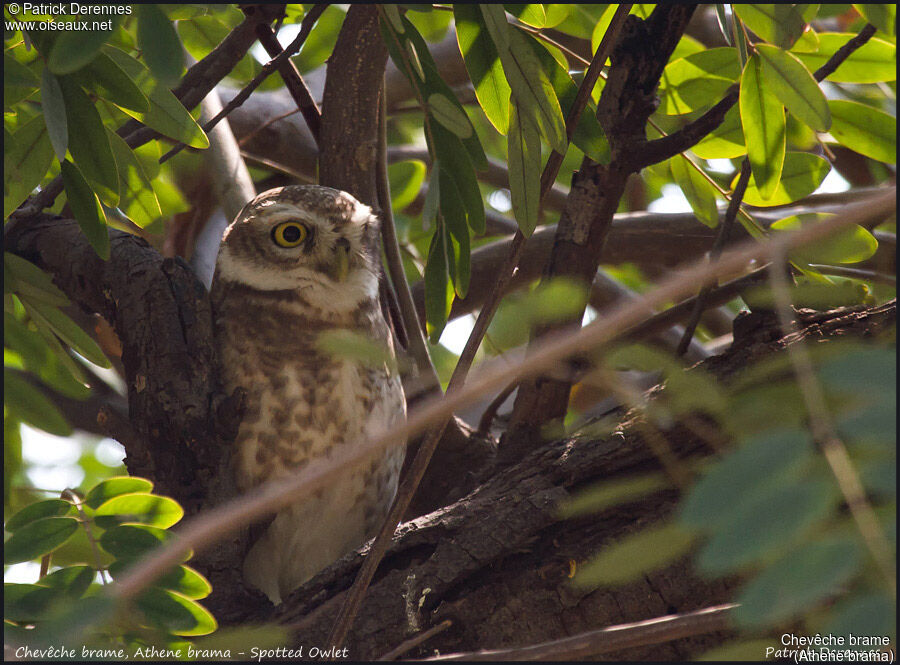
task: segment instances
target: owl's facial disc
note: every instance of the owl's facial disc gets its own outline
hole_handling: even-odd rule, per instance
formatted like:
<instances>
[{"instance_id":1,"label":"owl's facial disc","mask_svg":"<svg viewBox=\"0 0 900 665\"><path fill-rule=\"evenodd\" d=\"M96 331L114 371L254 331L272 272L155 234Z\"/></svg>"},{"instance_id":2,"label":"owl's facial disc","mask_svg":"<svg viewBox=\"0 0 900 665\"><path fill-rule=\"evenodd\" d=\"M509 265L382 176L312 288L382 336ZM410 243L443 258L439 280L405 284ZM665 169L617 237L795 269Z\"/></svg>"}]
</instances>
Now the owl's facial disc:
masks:
<instances>
[{"instance_id":1,"label":"owl's facial disc","mask_svg":"<svg viewBox=\"0 0 900 665\"><path fill-rule=\"evenodd\" d=\"M372 246L377 247L378 222L369 209L346 193L323 187L304 186L283 188L264 193L249 203L225 233L217 262L217 273L221 279L243 283L258 290L296 290L299 297L327 310L338 311L355 308L363 299L377 296L377 264Z\"/></svg>"}]
</instances>

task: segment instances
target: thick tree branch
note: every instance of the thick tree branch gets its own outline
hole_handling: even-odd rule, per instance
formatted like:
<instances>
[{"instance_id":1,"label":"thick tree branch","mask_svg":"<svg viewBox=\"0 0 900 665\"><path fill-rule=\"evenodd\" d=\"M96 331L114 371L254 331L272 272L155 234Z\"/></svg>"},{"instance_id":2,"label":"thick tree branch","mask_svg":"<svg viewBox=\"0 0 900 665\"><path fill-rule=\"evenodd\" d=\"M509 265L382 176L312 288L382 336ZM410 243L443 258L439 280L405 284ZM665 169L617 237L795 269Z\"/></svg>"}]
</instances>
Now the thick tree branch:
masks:
<instances>
[{"instance_id":1,"label":"thick tree branch","mask_svg":"<svg viewBox=\"0 0 900 665\"><path fill-rule=\"evenodd\" d=\"M657 5L646 21L630 15L625 22L621 39L612 53L611 66L598 106L597 117L610 143L612 158L608 165L593 164L586 160L574 177L567 202L559 223L545 278L565 277L590 285L597 270L602 250L629 176L638 170L632 164L635 150L646 142L646 123L658 104L656 90L661 74L696 7L692 5ZM567 408L571 383L537 376L519 387L516 398L511 425L500 445L501 458L511 461L536 443L544 424L563 416ZM579 326L583 314L576 314L566 321L536 328L532 334L532 346L545 336Z\"/></svg>"}]
</instances>

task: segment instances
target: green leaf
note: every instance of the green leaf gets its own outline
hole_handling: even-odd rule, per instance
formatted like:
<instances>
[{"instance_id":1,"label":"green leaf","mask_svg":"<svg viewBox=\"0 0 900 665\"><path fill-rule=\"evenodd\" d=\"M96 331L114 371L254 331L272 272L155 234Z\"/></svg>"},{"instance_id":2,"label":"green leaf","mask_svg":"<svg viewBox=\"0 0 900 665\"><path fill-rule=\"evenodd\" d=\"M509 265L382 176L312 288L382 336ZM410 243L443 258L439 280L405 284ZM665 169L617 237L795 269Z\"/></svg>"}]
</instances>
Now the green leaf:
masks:
<instances>
[{"instance_id":1,"label":"green leaf","mask_svg":"<svg viewBox=\"0 0 900 665\"><path fill-rule=\"evenodd\" d=\"M170 590L151 587L142 593L135 602L136 606L150 622L175 635L188 636L194 636L210 634L216 630L217 624L213 616L198 604L187 597Z\"/></svg>"},{"instance_id":2,"label":"green leaf","mask_svg":"<svg viewBox=\"0 0 900 665\"><path fill-rule=\"evenodd\" d=\"M126 72L105 53L99 53L83 72L91 88L101 97L110 101L121 108L140 113L147 113L150 108L150 102L144 93Z\"/></svg>"},{"instance_id":3,"label":"green leaf","mask_svg":"<svg viewBox=\"0 0 900 665\"><path fill-rule=\"evenodd\" d=\"M39 582L40 585L62 591L64 596L71 599L80 598L87 591L97 572L90 566L84 565L77 565L59 569L42 578Z\"/></svg>"},{"instance_id":4,"label":"green leaf","mask_svg":"<svg viewBox=\"0 0 900 665\"><path fill-rule=\"evenodd\" d=\"M24 378L7 369L4 373L4 404L14 416L32 426L58 436L68 436L72 434L72 429L54 404L45 397L43 393L31 385Z\"/></svg>"},{"instance_id":5,"label":"green leaf","mask_svg":"<svg viewBox=\"0 0 900 665\"><path fill-rule=\"evenodd\" d=\"M110 368L111 364L94 340L73 321L56 307L45 303L22 298L29 315L37 322L43 323L47 326L67 344L89 361L103 368Z\"/></svg>"},{"instance_id":6,"label":"green leaf","mask_svg":"<svg viewBox=\"0 0 900 665\"><path fill-rule=\"evenodd\" d=\"M895 625L896 610L895 603L886 591L879 593L868 592L858 593L835 604L831 612L832 617L822 634L839 635L844 637L845 643L849 643L851 638L867 635L889 636L896 630Z\"/></svg>"},{"instance_id":7,"label":"green leaf","mask_svg":"<svg viewBox=\"0 0 900 665\"><path fill-rule=\"evenodd\" d=\"M750 628L779 625L790 618L809 609L836 591L858 571L862 563L862 553L856 541L849 538L829 537L808 544L792 552L769 566L743 588L736 601L740 606L735 609L734 617L739 626Z\"/></svg>"},{"instance_id":8,"label":"green leaf","mask_svg":"<svg viewBox=\"0 0 900 665\"><path fill-rule=\"evenodd\" d=\"M698 220L707 226L714 228L719 224L719 215L716 203L716 190L711 183L704 178L688 161L684 156L676 156L670 160L671 169L675 182L681 189Z\"/></svg>"},{"instance_id":9,"label":"green leaf","mask_svg":"<svg viewBox=\"0 0 900 665\"><path fill-rule=\"evenodd\" d=\"M462 198L467 214L469 224L475 234L485 233L485 219L484 206L476 175L468 153L460 139L439 125L432 123L430 137L433 141L431 148L434 155L453 178Z\"/></svg>"},{"instance_id":10,"label":"green leaf","mask_svg":"<svg viewBox=\"0 0 900 665\"><path fill-rule=\"evenodd\" d=\"M78 521L72 517L46 517L25 525L18 529L4 544L4 564L9 565L35 559L52 551L68 540L78 528Z\"/></svg>"},{"instance_id":11,"label":"green leaf","mask_svg":"<svg viewBox=\"0 0 900 665\"><path fill-rule=\"evenodd\" d=\"M410 205L418 196L423 184L427 170L424 162L417 160L405 160L388 165L388 176L390 187L392 208L397 211L401 211Z\"/></svg>"},{"instance_id":12,"label":"green leaf","mask_svg":"<svg viewBox=\"0 0 900 665\"><path fill-rule=\"evenodd\" d=\"M838 83L874 83L896 80L896 46L878 38L871 38L847 57L844 61L826 80ZM814 72L828 61L831 56L857 35L850 33L818 33L819 47L817 52L796 52L795 54L808 69Z\"/></svg>"},{"instance_id":13,"label":"green leaf","mask_svg":"<svg viewBox=\"0 0 900 665\"><path fill-rule=\"evenodd\" d=\"M714 576L736 571L749 564L769 557L804 535L817 523L828 515L838 499L833 482L823 481L795 481L771 487L765 492L757 492L750 498L741 502L740 508L734 511L730 520L716 529L699 554L697 564L701 570Z\"/></svg>"},{"instance_id":14,"label":"green leaf","mask_svg":"<svg viewBox=\"0 0 900 665\"><path fill-rule=\"evenodd\" d=\"M747 148L744 144L744 131L741 125L741 118L739 109L736 104L730 108L719 126L707 135L695 146L690 151L702 159L733 159L747 154Z\"/></svg>"},{"instance_id":15,"label":"green leaf","mask_svg":"<svg viewBox=\"0 0 900 665\"><path fill-rule=\"evenodd\" d=\"M753 55L748 61L742 74L739 99L740 113L753 178L760 196L764 200L772 199L779 184L785 159L785 120L782 105L768 88L762 78L760 59L759 55Z\"/></svg>"},{"instance_id":16,"label":"green leaf","mask_svg":"<svg viewBox=\"0 0 900 665\"><path fill-rule=\"evenodd\" d=\"M751 501L757 496L768 492L769 488L792 480L799 469L810 461L813 452L809 435L801 429L781 429L753 437L711 467L703 477L693 485L680 507L680 519L688 526L701 529L716 529L727 526L741 509L742 502Z\"/></svg>"},{"instance_id":17,"label":"green leaf","mask_svg":"<svg viewBox=\"0 0 900 665\"><path fill-rule=\"evenodd\" d=\"M148 67L156 79L168 87L173 87L178 81L184 68L183 48L174 27L158 4L141 4L136 6L138 47L142 52Z\"/></svg>"},{"instance_id":18,"label":"green leaf","mask_svg":"<svg viewBox=\"0 0 900 665\"><path fill-rule=\"evenodd\" d=\"M591 513L598 513L608 508L639 499L655 492L672 487L671 482L660 471L641 475L602 482L586 490L580 492L575 496L559 506L560 517L564 519Z\"/></svg>"},{"instance_id":19,"label":"green leaf","mask_svg":"<svg viewBox=\"0 0 900 665\"><path fill-rule=\"evenodd\" d=\"M61 165L61 172L69 204L76 219L85 236L98 255L105 260L109 260L110 250L109 238L105 214L97 196L82 174L79 168L66 159Z\"/></svg>"},{"instance_id":20,"label":"green leaf","mask_svg":"<svg viewBox=\"0 0 900 665\"><path fill-rule=\"evenodd\" d=\"M108 529L101 535L99 543L102 548L118 559L133 559L141 556L163 545L173 538L174 534L161 528L139 524L122 524ZM186 554L183 560L190 558L190 554Z\"/></svg>"},{"instance_id":21,"label":"green leaf","mask_svg":"<svg viewBox=\"0 0 900 665\"><path fill-rule=\"evenodd\" d=\"M449 281L448 254L446 244L445 231L442 225L438 225L432 238L424 273L426 322L426 329L432 344L437 344L448 319L453 300L453 288Z\"/></svg>"},{"instance_id":22,"label":"green leaf","mask_svg":"<svg viewBox=\"0 0 900 665\"><path fill-rule=\"evenodd\" d=\"M34 88L39 85L40 81L34 72L25 65L20 62L7 51L4 51L3 64L4 89L11 88Z\"/></svg>"},{"instance_id":23,"label":"green leaf","mask_svg":"<svg viewBox=\"0 0 900 665\"><path fill-rule=\"evenodd\" d=\"M640 578L645 574L669 564L686 553L691 546L694 538L692 534L676 524L665 524L655 526L627 536L618 542L606 547L588 562L579 568L573 582L577 587L593 589L601 585L613 585L626 583Z\"/></svg>"},{"instance_id":24,"label":"green leaf","mask_svg":"<svg viewBox=\"0 0 900 665\"><path fill-rule=\"evenodd\" d=\"M170 498L143 492L134 492L113 497L102 504L96 509L94 518L98 525L105 528L124 523L138 523L165 529L177 523L184 516L184 511L178 503Z\"/></svg>"},{"instance_id":25,"label":"green leaf","mask_svg":"<svg viewBox=\"0 0 900 665\"><path fill-rule=\"evenodd\" d=\"M464 298L468 291L471 268L469 259L471 254L469 228L466 219L466 212L462 204L462 199L451 175L444 169L440 169L437 175L440 181L439 190L443 220L454 241L453 245L455 264L454 284L456 293L460 298ZM448 250L448 261L451 254Z\"/></svg>"},{"instance_id":26,"label":"green leaf","mask_svg":"<svg viewBox=\"0 0 900 665\"><path fill-rule=\"evenodd\" d=\"M536 129L528 117L522 118L518 112L518 104L511 104L510 109L510 128L508 138L508 161L510 190L514 215L520 229L525 237L530 237L537 225L540 203L540 189L541 169L540 138Z\"/></svg>"},{"instance_id":27,"label":"green leaf","mask_svg":"<svg viewBox=\"0 0 900 665\"><path fill-rule=\"evenodd\" d=\"M110 206L117 206L119 199L119 189L118 174L114 157L107 138L107 133L96 107L82 90L74 78L64 77L59 80L64 98L69 132L68 146L74 161L81 173L101 199Z\"/></svg>"},{"instance_id":28,"label":"green leaf","mask_svg":"<svg viewBox=\"0 0 900 665\"><path fill-rule=\"evenodd\" d=\"M73 373L68 363L59 358L52 347L46 342L42 334L36 334L10 314L4 312L4 340L6 347L21 355L27 370L34 373L47 385L66 396L75 399L86 399L90 394L90 390L82 383L83 377L79 374Z\"/></svg>"},{"instance_id":29,"label":"green leaf","mask_svg":"<svg viewBox=\"0 0 900 665\"><path fill-rule=\"evenodd\" d=\"M764 198L756 185L755 175L751 175L744 198L744 203L755 206L775 206L782 205L799 200L816 191L831 169L829 162L823 158L811 153L789 152L785 156L781 178L773 194L768 199ZM748 144L752 143L752 139L748 139Z\"/></svg>"},{"instance_id":30,"label":"green leaf","mask_svg":"<svg viewBox=\"0 0 900 665\"><path fill-rule=\"evenodd\" d=\"M772 648L773 643L771 638L753 639L732 641L704 652L695 660L702 661L722 662L729 661L751 661L758 660L767 653L766 648Z\"/></svg>"},{"instance_id":31,"label":"green leaf","mask_svg":"<svg viewBox=\"0 0 900 665\"><path fill-rule=\"evenodd\" d=\"M104 480L93 487L86 495L84 501L85 505L93 509L97 509L108 500L119 495L142 492L147 493L153 489L153 483L145 478L124 476L118 476Z\"/></svg>"},{"instance_id":32,"label":"green leaf","mask_svg":"<svg viewBox=\"0 0 900 665\"><path fill-rule=\"evenodd\" d=\"M12 141L4 146L4 217L8 217L32 192L41 182L51 165L54 152L47 131L44 119L40 115L33 118L18 129L12 136Z\"/></svg>"},{"instance_id":33,"label":"green leaf","mask_svg":"<svg viewBox=\"0 0 900 665\"><path fill-rule=\"evenodd\" d=\"M861 262L874 255L879 244L876 239L867 229L855 224L813 244L793 251L790 255L794 260L810 263L832 263L845 264ZM829 213L803 213L776 221L770 226L773 231L789 231L799 229L803 224L818 223L836 215Z\"/></svg>"},{"instance_id":34,"label":"green leaf","mask_svg":"<svg viewBox=\"0 0 900 665\"><path fill-rule=\"evenodd\" d=\"M51 277L38 267L29 261L9 252L4 252L4 266L7 272L5 286L13 291L54 306L65 306L69 304L68 298L52 281Z\"/></svg>"},{"instance_id":35,"label":"green leaf","mask_svg":"<svg viewBox=\"0 0 900 665\"><path fill-rule=\"evenodd\" d=\"M527 40L509 25L502 8L497 5L479 5L487 28L499 53L504 71L521 113L533 121L550 146L561 154L565 153L567 145L565 122L559 102L551 84Z\"/></svg>"},{"instance_id":36,"label":"green leaf","mask_svg":"<svg viewBox=\"0 0 900 665\"><path fill-rule=\"evenodd\" d=\"M798 39L805 29L807 23L797 6L790 4L735 4L732 9L747 26L764 40L783 48L788 48Z\"/></svg>"},{"instance_id":37,"label":"green leaf","mask_svg":"<svg viewBox=\"0 0 900 665\"><path fill-rule=\"evenodd\" d=\"M4 529L11 533L17 531L22 527L39 519L50 517L59 517L68 515L74 512L75 508L71 502L60 499L50 499L33 503L26 506L14 514L4 525Z\"/></svg>"},{"instance_id":38,"label":"green leaf","mask_svg":"<svg viewBox=\"0 0 900 665\"><path fill-rule=\"evenodd\" d=\"M47 68L56 75L65 75L76 71L91 63L117 26L119 22L119 15L104 19L110 21L110 29L102 30L70 30L60 31L56 36L47 58Z\"/></svg>"},{"instance_id":39,"label":"green leaf","mask_svg":"<svg viewBox=\"0 0 900 665\"><path fill-rule=\"evenodd\" d=\"M476 97L486 116L499 133L505 135L509 129L509 105L511 90L504 74L499 54L488 32L478 6L474 4L462 4L456 3L453 7L457 38L459 46L466 68L475 90Z\"/></svg>"},{"instance_id":40,"label":"green leaf","mask_svg":"<svg viewBox=\"0 0 900 665\"><path fill-rule=\"evenodd\" d=\"M435 119L461 139L469 138L474 133L467 115L459 106L444 95L437 93L432 93L426 100L428 111Z\"/></svg>"},{"instance_id":41,"label":"green leaf","mask_svg":"<svg viewBox=\"0 0 900 665\"><path fill-rule=\"evenodd\" d=\"M578 87L568 72L567 65L562 65L554 58L551 48L544 43L529 36L525 36L549 78L563 110L567 114L574 104L578 91ZM575 145L594 161L605 164L609 162L610 154L608 142L596 116L596 106L590 99L572 134L571 142Z\"/></svg>"},{"instance_id":42,"label":"green leaf","mask_svg":"<svg viewBox=\"0 0 900 665\"><path fill-rule=\"evenodd\" d=\"M68 143L68 132L65 103L59 81L47 68L43 69L41 83L41 105L51 144L59 160L65 160Z\"/></svg>"},{"instance_id":43,"label":"green leaf","mask_svg":"<svg viewBox=\"0 0 900 665\"><path fill-rule=\"evenodd\" d=\"M8 621L29 622L39 621L46 618L48 612L62 594L56 589L34 584L24 584L4 583L4 619Z\"/></svg>"},{"instance_id":44,"label":"green leaf","mask_svg":"<svg viewBox=\"0 0 900 665\"><path fill-rule=\"evenodd\" d=\"M542 28L546 27L547 19L544 7L540 4L504 4L503 8L524 24L537 28Z\"/></svg>"},{"instance_id":45,"label":"green leaf","mask_svg":"<svg viewBox=\"0 0 900 665\"><path fill-rule=\"evenodd\" d=\"M206 578L192 568L182 565L169 571L155 580L154 585L177 592L190 599L201 599L207 597L212 592L212 587ZM134 563L136 559L118 559L109 566L110 575L117 580L125 574Z\"/></svg>"},{"instance_id":46,"label":"green leaf","mask_svg":"<svg viewBox=\"0 0 900 665\"><path fill-rule=\"evenodd\" d=\"M822 362L818 372L819 377L828 389L845 393L875 396L884 395L889 397L896 393L896 349L886 349L870 347L861 347L848 350L844 353Z\"/></svg>"},{"instance_id":47,"label":"green leaf","mask_svg":"<svg viewBox=\"0 0 900 665\"><path fill-rule=\"evenodd\" d=\"M854 4L852 5L865 19L887 35L896 35L896 5L892 3L877 4Z\"/></svg>"},{"instance_id":48,"label":"green leaf","mask_svg":"<svg viewBox=\"0 0 900 665\"><path fill-rule=\"evenodd\" d=\"M856 152L881 162L896 164L896 119L888 114L864 104L847 100L827 100L832 116L832 124L830 132L838 142Z\"/></svg>"},{"instance_id":49,"label":"green leaf","mask_svg":"<svg viewBox=\"0 0 900 665\"><path fill-rule=\"evenodd\" d=\"M132 150L123 139L114 132L108 129L108 136L117 164L122 192L122 201L119 206L130 220L141 228L145 228L163 215L150 179Z\"/></svg>"},{"instance_id":50,"label":"green leaf","mask_svg":"<svg viewBox=\"0 0 900 665\"><path fill-rule=\"evenodd\" d=\"M230 32L230 27L215 15L195 16L189 20L178 20L176 27L180 38L189 54L196 60L201 60L224 40ZM230 72L230 76L242 81L248 81L259 72L261 66L250 54L244 56ZM270 77L276 79L279 77Z\"/></svg>"},{"instance_id":51,"label":"green leaf","mask_svg":"<svg viewBox=\"0 0 900 665\"><path fill-rule=\"evenodd\" d=\"M145 92L150 104L150 110L144 114L125 108L121 109L143 123L168 137L195 148L204 149L209 146L209 140L205 133L177 98L161 83L155 80L144 65L119 49L107 46L103 50Z\"/></svg>"},{"instance_id":52,"label":"green leaf","mask_svg":"<svg viewBox=\"0 0 900 665\"><path fill-rule=\"evenodd\" d=\"M723 47L704 50L673 61L666 66L660 82L661 112L670 115L676 115L688 113L719 101L728 88L737 81L741 74L740 63L736 48Z\"/></svg>"},{"instance_id":53,"label":"green leaf","mask_svg":"<svg viewBox=\"0 0 900 665\"><path fill-rule=\"evenodd\" d=\"M816 131L827 131L831 124L831 116L828 103L819 85L808 70L797 57L776 47L758 43L756 48L761 64L761 72L765 85L771 88L774 94L795 117Z\"/></svg>"},{"instance_id":54,"label":"green leaf","mask_svg":"<svg viewBox=\"0 0 900 665\"><path fill-rule=\"evenodd\" d=\"M594 26L590 32L591 48L591 53L595 54L608 28L617 9L617 4L592 5L598 9L594 10L599 13L595 20L590 20L590 25Z\"/></svg>"}]
</instances>

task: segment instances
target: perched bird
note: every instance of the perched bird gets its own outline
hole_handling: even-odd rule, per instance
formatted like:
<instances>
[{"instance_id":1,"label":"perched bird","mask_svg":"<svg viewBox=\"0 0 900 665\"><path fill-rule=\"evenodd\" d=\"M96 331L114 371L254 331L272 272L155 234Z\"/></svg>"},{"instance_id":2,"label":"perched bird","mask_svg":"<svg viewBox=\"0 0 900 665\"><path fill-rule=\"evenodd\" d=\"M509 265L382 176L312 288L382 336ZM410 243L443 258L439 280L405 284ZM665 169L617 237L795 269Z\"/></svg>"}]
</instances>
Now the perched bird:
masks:
<instances>
[{"instance_id":1,"label":"perched bird","mask_svg":"<svg viewBox=\"0 0 900 665\"><path fill-rule=\"evenodd\" d=\"M399 376L384 361L380 365L322 351L317 341L324 331L348 330L380 343L393 355L392 338L378 301L379 222L370 209L345 192L322 186L290 186L265 191L247 204L224 233L211 290L221 375L228 393L239 387L246 391L245 408L235 441L234 470L237 489L246 491L268 481L288 477L318 458L328 458L341 446L353 446L405 418L405 400ZM355 467L316 493L280 511L253 544L244 561L244 579L277 603L300 584L374 535L386 515L395 494L405 449L397 445Z\"/></svg>"}]
</instances>

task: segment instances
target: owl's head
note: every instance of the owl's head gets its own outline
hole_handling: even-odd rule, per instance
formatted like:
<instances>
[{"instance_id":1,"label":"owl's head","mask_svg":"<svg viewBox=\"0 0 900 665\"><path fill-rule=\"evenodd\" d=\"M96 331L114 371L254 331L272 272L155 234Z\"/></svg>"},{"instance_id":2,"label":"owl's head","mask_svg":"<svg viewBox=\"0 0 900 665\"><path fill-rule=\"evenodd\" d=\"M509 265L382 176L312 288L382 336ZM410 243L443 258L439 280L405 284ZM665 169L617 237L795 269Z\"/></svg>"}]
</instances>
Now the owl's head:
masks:
<instances>
[{"instance_id":1,"label":"owl's head","mask_svg":"<svg viewBox=\"0 0 900 665\"><path fill-rule=\"evenodd\" d=\"M378 220L368 207L346 192L322 186L303 185L281 187L264 192L245 205L235 220L225 231L216 264L216 280L237 282L260 291L297 291L299 296L314 305L330 310L350 310L365 299L377 297L378 279Z\"/></svg>"}]
</instances>

